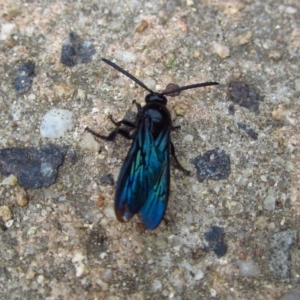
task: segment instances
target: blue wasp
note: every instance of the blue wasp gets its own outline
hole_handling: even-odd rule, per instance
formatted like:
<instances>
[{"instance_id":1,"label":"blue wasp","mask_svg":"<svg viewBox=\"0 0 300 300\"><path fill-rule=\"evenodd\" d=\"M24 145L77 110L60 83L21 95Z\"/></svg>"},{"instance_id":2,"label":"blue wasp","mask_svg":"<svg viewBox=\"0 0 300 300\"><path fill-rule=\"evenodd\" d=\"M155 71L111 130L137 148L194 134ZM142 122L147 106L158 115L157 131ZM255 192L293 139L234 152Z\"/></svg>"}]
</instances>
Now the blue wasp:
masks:
<instances>
[{"instance_id":1,"label":"blue wasp","mask_svg":"<svg viewBox=\"0 0 300 300\"><path fill-rule=\"evenodd\" d=\"M166 94L171 96L184 90L213 85L217 85L217 82L209 82L201 83L180 87L159 93L154 92L139 80L129 73L109 60L103 58L102 60L109 65L125 75L149 92L145 99L146 105L142 107L139 103L133 101L137 108L137 117L134 123L124 119L116 122L111 115L109 117L112 123L118 127L107 136L101 135L96 133L87 127L86 130L98 138L109 141L113 141L116 137L119 134L128 139L133 139L131 147L126 157L120 172L116 186L114 208L117 219L121 222L130 220L135 214L139 213L145 228L149 230L155 229L160 223L165 213L167 206L169 194L170 178L170 153L174 158L176 163L181 170L188 174L190 173L182 167L176 157L174 147L170 139L170 134L172 129L177 128L172 126L171 116L169 111L166 106L167 102ZM133 130L129 130L119 127L123 124Z\"/></svg>"}]
</instances>

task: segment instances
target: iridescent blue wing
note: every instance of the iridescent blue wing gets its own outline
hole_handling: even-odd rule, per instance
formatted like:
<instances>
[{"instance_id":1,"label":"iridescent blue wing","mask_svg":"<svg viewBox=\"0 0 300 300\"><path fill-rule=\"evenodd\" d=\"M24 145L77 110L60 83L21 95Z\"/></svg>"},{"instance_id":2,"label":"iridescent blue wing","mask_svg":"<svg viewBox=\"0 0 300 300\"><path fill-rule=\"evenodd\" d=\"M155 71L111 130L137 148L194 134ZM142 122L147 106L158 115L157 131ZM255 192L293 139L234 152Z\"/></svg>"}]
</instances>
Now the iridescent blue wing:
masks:
<instances>
[{"instance_id":1,"label":"iridescent blue wing","mask_svg":"<svg viewBox=\"0 0 300 300\"><path fill-rule=\"evenodd\" d=\"M158 226L165 212L167 206L169 191L169 171L170 173L169 157L170 128L166 127L155 140L150 132L150 122L147 118L143 118L139 124L136 135L122 167L120 173L116 188L115 201L115 212L119 221L128 221L135 213L140 213L145 228L149 229L153 229Z\"/></svg>"},{"instance_id":2,"label":"iridescent blue wing","mask_svg":"<svg viewBox=\"0 0 300 300\"><path fill-rule=\"evenodd\" d=\"M149 229L153 229L157 227L161 221L165 213L167 206L169 193L170 177L170 164L169 160L170 136L170 128L165 128L154 142L151 148L149 155L149 170L147 178L149 185L148 191L147 198L144 204L141 208L139 212L143 222L145 228Z\"/></svg>"}]
</instances>

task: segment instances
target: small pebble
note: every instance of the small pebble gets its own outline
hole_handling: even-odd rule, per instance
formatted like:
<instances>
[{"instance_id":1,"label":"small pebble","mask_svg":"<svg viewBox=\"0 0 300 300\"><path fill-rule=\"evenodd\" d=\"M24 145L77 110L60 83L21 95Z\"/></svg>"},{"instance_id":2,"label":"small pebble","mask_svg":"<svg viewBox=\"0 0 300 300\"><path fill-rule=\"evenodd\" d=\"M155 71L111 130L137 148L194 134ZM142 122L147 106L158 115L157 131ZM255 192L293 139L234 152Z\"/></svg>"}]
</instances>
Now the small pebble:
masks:
<instances>
[{"instance_id":1,"label":"small pebble","mask_svg":"<svg viewBox=\"0 0 300 300\"><path fill-rule=\"evenodd\" d=\"M89 273L89 271L87 267L85 266L84 261L85 263L87 259L80 251L76 252L72 260L72 264L73 263L76 270L76 277L81 277Z\"/></svg>"},{"instance_id":2,"label":"small pebble","mask_svg":"<svg viewBox=\"0 0 300 300\"><path fill-rule=\"evenodd\" d=\"M31 226L27 232L27 236L32 236L36 234L37 228L38 227L33 226L32 228Z\"/></svg>"},{"instance_id":3,"label":"small pebble","mask_svg":"<svg viewBox=\"0 0 300 300\"><path fill-rule=\"evenodd\" d=\"M183 140L185 142L193 142L193 135L189 134L185 136Z\"/></svg>"},{"instance_id":4,"label":"small pebble","mask_svg":"<svg viewBox=\"0 0 300 300\"><path fill-rule=\"evenodd\" d=\"M29 201L29 198L25 190L23 189L17 193L16 197L16 201L19 206L23 207L27 205Z\"/></svg>"},{"instance_id":5,"label":"small pebble","mask_svg":"<svg viewBox=\"0 0 300 300\"><path fill-rule=\"evenodd\" d=\"M186 109L182 107L178 106L175 107L175 112L177 116L184 116L186 112Z\"/></svg>"},{"instance_id":6,"label":"small pebble","mask_svg":"<svg viewBox=\"0 0 300 300\"><path fill-rule=\"evenodd\" d=\"M104 205L105 201L103 197L99 196L96 201L96 203L98 207L102 207Z\"/></svg>"},{"instance_id":7,"label":"small pebble","mask_svg":"<svg viewBox=\"0 0 300 300\"><path fill-rule=\"evenodd\" d=\"M113 219L115 218L115 214L113 206L106 206L103 211L103 212L107 218Z\"/></svg>"},{"instance_id":8,"label":"small pebble","mask_svg":"<svg viewBox=\"0 0 300 300\"><path fill-rule=\"evenodd\" d=\"M27 98L29 102L30 101L31 102L35 100L36 99L36 95L32 93L30 94L29 94Z\"/></svg>"},{"instance_id":9,"label":"small pebble","mask_svg":"<svg viewBox=\"0 0 300 300\"><path fill-rule=\"evenodd\" d=\"M177 24L182 32L187 32L188 28L186 23L182 20L177 20ZM184 50L184 48L181 48L181 51ZM185 51L184 55L187 54L185 50L184 53ZM186 51L188 49L186 48L185 48Z\"/></svg>"},{"instance_id":10,"label":"small pebble","mask_svg":"<svg viewBox=\"0 0 300 300\"><path fill-rule=\"evenodd\" d=\"M38 289L38 285L36 281L32 281L30 285L30 290L37 290Z\"/></svg>"},{"instance_id":11,"label":"small pebble","mask_svg":"<svg viewBox=\"0 0 300 300\"><path fill-rule=\"evenodd\" d=\"M194 1L192 0L186 0L186 2L187 6L191 6L194 5Z\"/></svg>"},{"instance_id":12,"label":"small pebble","mask_svg":"<svg viewBox=\"0 0 300 300\"><path fill-rule=\"evenodd\" d=\"M282 57L282 53L280 51L276 50L271 50L268 55L268 57L275 61L279 61Z\"/></svg>"},{"instance_id":13,"label":"small pebble","mask_svg":"<svg viewBox=\"0 0 300 300\"><path fill-rule=\"evenodd\" d=\"M99 152L100 150L100 145L95 139L93 135L89 133L86 133L83 138L80 142L79 145L81 149L93 152Z\"/></svg>"},{"instance_id":14,"label":"small pebble","mask_svg":"<svg viewBox=\"0 0 300 300\"><path fill-rule=\"evenodd\" d=\"M3 40L9 39L12 33L16 28L16 24L7 22L6 23L2 23L1 26L0 40L5 41Z\"/></svg>"},{"instance_id":15,"label":"small pebble","mask_svg":"<svg viewBox=\"0 0 300 300\"><path fill-rule=\"evenodd\" d=\"M279 104L277 108L273 111L272 112L272 117L274 120L281 121L287 125L293 125L295 124L295 120L292 118L291 117L291 112L285 108L282 104Z\"/></svg>"},{"instance_id":16,"label":"small pebble","mask_svg":"<svg viewBox=\"0 0 300 300\"><path fill-rule=\"evenodd\" d=\"M10 175L9 176L4 178L2 182L2 185L9 185L14 186L16 185L18 181L17 177L12 174Z\"/></svg>"},{"instance_id":17,"label":"small pebble","mask_svg":"<svg viewBox=\"0 0 300 300\"><path fill-rule=\"evenodd\" d=\"M200 51L196 50L195 50L193 54L194 59L195 58L199 58L200 56Z\"/></svg>"},{"instance_id":18,"label":"small pebble","mask_svg":"<svg viewBox=\"0 0 300 300\"><path fill-rule=\"evenodd\" d=\"M124 23L120 20L114 20L116 21L112 21L108 26L109 29L114 32L120 32L122 28L123 24Z\"/></svg>"},{"instance_id":19,"label":"small pebble","mask_svg":"<svg viewBox=\"0 0 300 300\"><path fill-rule=\"evenodd\" d=\"M144 251L144 250L140 242L135 240L132 242L133 246L134 252L139 255L140 254Z\"/></svg>"},{"instance_id":20,"label":"small pebble","mask_svg":"<svg viewBox=\"0 0 300 300\"><path fill-rule=\"evenodd\" d=\"M37 280L36 280L38 284L43 285L44 283L44 276L43 275L39 275L37 278Z\"/></svg>"},{"instance_id":21,"label":"small pebble","mask_svg":"<svg viewBox=\"0 0 300 300\"><path fill-rule=\"evenodd\" d=\"M148 77L147 79L146 77L144 81L143 81L146 86L152 90L154 90L156 86L156 81L152 78Z\"/></svg>"},{"instance_id":22,"label":"small pebble","mask_svg":"<svg viewBox=\"0 0 300 300\"><path fill-rule=\"evenodd\" d=\"M100 279L97 279L96 281L99 286L100 286L103 291L107 291L108 287L108 284L104 282Z\"/></svg>"},{"instance_id":23,"label":"small pebble","mask_svg":"<svg viewBox=\"0 0 300 300\"><path fill-rule=\"evenodd\" d=\"M76 95L76 100L84 101L86 98L87 94L86 90L80 89L78 89Z\"/></svg>"},{"instance_id":24,"label":"small pebble","mask_svg":"<svg viewBox=\"0 0 300 300\"><path fill-rule=\"evenodd\" d=\"M160 280L156 279L154 280L152 285L153 289L154 292L161 291L162 288L162 284Z\"/></svg>"},{"instance_id":25,"label":"small pebble","mask_svg":"<svg viewBox=\"0 0 300 300\"><path fill-rule=\"evenodd\" d=\"M146 20L142 20L141 22L136 29L136 32L140 33L144 31L149 25L149 24Z\"/></svg>"},{"instance_id":26,"label":"small pebble","mask_svg":"<svg viewBox=\"0 0 300 300\"><path fill-rule=\"evenodd\" d=\"M242 204L236 201L227 201L226 203L226 207L228 208L230 215L236 215L242 213L244 209Z\"/></svg>"},{"instance_id":27,"label":"small pebble","mask_svg":"<svg viewBox=\"0 0 300 300\"><path fill-rule=\"evenodd\" d=\"M2 205L4 206L0 206L0 216L3 220L5 222L10 221L8 220L12 219L12 214L11 209L6 205Z\"/></svg>"},{"instance_id":28,"label":"small pebble","mask_svg":"<svg viewBox=\"0 0 300 300\"><path fill-rule=\"evenodd\" d=\"M220 57L224 59L225 58L229 57L230 55L230 51L228 47L217 42L213 42L212 47L212 52L216 54Z\"/></svg>"},{"instance_id":29,"label":"small pebble","mask_svg":"<svg viewBox=\"0 0 300 300\"><path fill-rule=\"evenodd\" d=\"M70 98L72 97L74 93L74 89L72 85L62 84L58 85L56 85L53 87L53 91L56 98Z\"/></svg>"},{"instance_id":30,"label":"small pebble","mask_svg":"<svg viewBox=\"0 0 300 300\"><path fill-rule=\"evenodd\" d=\"M261 175L260 179L262 180L260 181L267 182L267 177L265 175Z\"/></svg>"},{"instance_id":31,"label":"small pebble","mask_svg":"<svg viewBox=\"0 0 300 300\"><path fill-rule=\"evenodd\" d=\"M127 63L135 62L137 57L136 56L134 53L127 51L119 50L115 50L114 55L116 59L122 62Z\"/></svg>"},{"instance_id":32,"label":"small pebble","mask_svg":"<svg viewBox=\"0 0 300 300\"><path fill-rule=\"evenodd\" d=\"M250 42L252 37L252 33L249 31L246 32L238 36L238 39L239 45L244 45Z\"/></svg>"},{"instance_id":33,"label":"small pebble","mask_svg":"<svg viewBox=\"0 0 300 300\"><path fill-rule=\"evenodd\" d=\"M270 211L275 210L276 204L276 199L274 195L272 194L270 194L266 196L263 202L263 205L264 209Z\"/></svg>"},{"instance_id":34,"label":"small pebble","mask_svg":"<svg viewBox=\"0 0 300 300\"><path fill-rule=\"evenodd\" d=\"M34 278L36 273L30 268L27 272L26 277L26 279L31 280Z\"/></svg>"},{"instance_id":35,"label":"small pebble","mask_svg":"<svg viewBox=\"0 0 300 300\"><path fill-rule=\"evenodd\" d=\"M196 271L194 279L197 280L201 280L204 276L204 275L203 271L199 269L198 271L197 269L197 273Z\"/></svg>"},{"instance_id":36,"label":"small pebble","mask_svg":"<svg viewBox=\"0 0 300 300\"><path fill-rule=\"evenodd\" d=\"M261 269L259 265L255 263L251 260L245 261L239 260L238 262L237 260L237 265L239 268L239 274L240 276L251 277L259 277L261 273Z\"/></svg>"},{"instance_id":37,"label":"small pebble","mask_svg":"<svg viewBox=\"0 0 300 300\"><path fill-rule=\"evenodd\" d=\"M255 226L260 229L262 230L268 226L268 219L264 216L261 216L257 217L257 218L255 222Z\"/></svg>"},{"instance_id":38,"label":"small pebble","mask_svg":"<svg viewBox=\"0 0 300 300\"><path fill-rule=\"evenodd\" d=\"M181 238L175 235L172 235L168 237L168 241L169 247L174 247L182 245L182 241Z\"/></svg>"},{"instance_id":39,"label":"small pebble","mask_svg":"<svg viewBox=\"0 0 300 300\"><path fill-rule=\"evenodd\" d=\"M10 220L6 222L5 221L5 226L6 228L10 228L14 223L14 220L12 219Z\"/></svg>"},{"instance_id":40,"label":"small pebble","mask_svg":"<svg viewBox=\"0 0 300 300\"><path fill-rule=\"evenodd\" d=\"M291 6L288 6L286 9L286 13L291 14L295 14L297 11L297 9Z\"/></svg>"},{"instance_id":41,"label":"small pebble","mask_svg":"<svg viewBox=\"0 0 300 300\"><path fill-rule=\"evenodd\" d=\"M46 113L43 117L40 127L40 133L42 137L53 138L57 138L62 136L72 125L72 117L73 113L71 111L63 109L53 108L46 112Z\"/></svg>"},{"instance_id":42,"label":"small pebble","mask_svg":"<svg viewBox=\"0 0 300 300\"><path fill-rule=\"evenodd\" d=\"M100 179L100 183L104 185L109 185L113 186L114 184L114 178L112 174L105 174L107 175L103 175Z\"/></svg>"}]
</instances>

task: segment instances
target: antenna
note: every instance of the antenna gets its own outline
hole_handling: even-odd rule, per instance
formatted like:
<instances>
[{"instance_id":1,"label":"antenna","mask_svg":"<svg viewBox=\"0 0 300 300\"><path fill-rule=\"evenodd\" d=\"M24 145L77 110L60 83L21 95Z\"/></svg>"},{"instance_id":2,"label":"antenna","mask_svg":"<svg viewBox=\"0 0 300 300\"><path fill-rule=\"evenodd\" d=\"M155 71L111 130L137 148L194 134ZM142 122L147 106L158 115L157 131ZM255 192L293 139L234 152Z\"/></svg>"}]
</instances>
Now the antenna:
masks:
<instances>
[{"instance_id":1,"label":"antenna","mask_svg":"<svg viewBox=\"0 0 300 300\"><path fill-rule=\"evenodd\" d=\"M166 95L174 93L181 92L181 91L195 88L209 86L213 85L217 85L220 83L214 82L206 82L202 83L199 83L185 86L174 89L170 91L167 91L160 94L162 95Z\"/></svg>"},{"instance_id":2,"label":"antenna","mask_svg":"<svg viewBox=\"0 0 300 300\"><path fill-rule=\"evenodd\" d=\"M167 95L185 90L201 87L209 86L214 85L218 85L218 83L216 82L207 82L194 84L181 87L168 91L161 93L155 93L150 89L143 83L138 79L131 74L120 67L108 59L102 58L103 61L123 74L131 79L146 90L152 94Z\"/></svg>"},{"instance_id":3,"label":"antenna","mask_svg":"<svg viewBox=\"0 0 300 300\"><path fill-rule=\"evenodd\" d=\"M139 85L152 94L154 94L154 92L150 89L143 83L138 79L132 75L128 72L123 69L109 60L102 58L103 61L128 77L138 84Z\"/></svg>"}]
</instances>

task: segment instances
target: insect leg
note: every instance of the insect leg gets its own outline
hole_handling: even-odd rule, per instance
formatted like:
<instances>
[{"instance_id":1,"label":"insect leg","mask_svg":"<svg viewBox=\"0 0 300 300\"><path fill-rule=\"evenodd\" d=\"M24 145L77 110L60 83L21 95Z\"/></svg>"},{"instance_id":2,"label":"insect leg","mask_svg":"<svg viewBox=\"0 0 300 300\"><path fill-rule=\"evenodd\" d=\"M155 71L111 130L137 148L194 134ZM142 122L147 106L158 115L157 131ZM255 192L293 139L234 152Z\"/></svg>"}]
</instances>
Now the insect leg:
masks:
<instances>
[{"instance_id":1,"label":"insect leg","mask_svg":"<svg viewBox=\"0 0 300 300\"><path fill-rule=\"evenodd\" d=\"M141 104L137 102L135 101L137 100L133 100L132 103L136 105L138 112L141 110Z\"/></svg>"},{"instance_id":2,"label":"insect leg","mask_svg":"<svg viewBox=\"0 0 300 300\"><path fill-rule=\"evenodd\" d=\"M174 158L178 168L182 171L188 175L190 174L190 171L189 171L182 167L175 154L175 148L172 142L171 143L171 153Z\"/></svg>"},{"instance_id":3,"label":"insect leg","mask_svg":"<svg viewBox=\"0 0 300 300\"><path fill-rule=\"evenodd\" d=\"M133 138L130 134L129 132L124 129L120 128L118 128L114 130L107 136L101 135L91 130L90 128L86 127L85 130L89 132L95 136L101 139L109 141L113 141L116 137L118 133L119 134L128 139L132 139Z\"/></svg>"},{"instance_id":4,"label":"insect leg","mask_svg":"<svg viewBox=\"0 0 300 300\"><path fill-rule=\"evenodd\" d=\"M112 123L116 126L118 127L123 124L130 127L136 128L136 124L133 123L125 119L123 119L119 121L115 121L112 116L113 115L109 115L109 118ZM138 112L141 110L141 106L140 104L135 101L137 100L133 100L132 103L136 105Z\"/></svg>"},{"instance_id":5,"label":"insect leg","mask_svg":"<svg viewBox=\"0 0 300 300\"><path fill-rule=\"evenodd\" d=\"M116 126L118 127L122 124L126 125L127 126L136 128L136 125L133 123L125 119L123 119L119 121L115 121L112 116L113 115L109 115L109 118L112 123Z\"/></svg>"}]
</instances>

